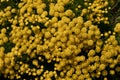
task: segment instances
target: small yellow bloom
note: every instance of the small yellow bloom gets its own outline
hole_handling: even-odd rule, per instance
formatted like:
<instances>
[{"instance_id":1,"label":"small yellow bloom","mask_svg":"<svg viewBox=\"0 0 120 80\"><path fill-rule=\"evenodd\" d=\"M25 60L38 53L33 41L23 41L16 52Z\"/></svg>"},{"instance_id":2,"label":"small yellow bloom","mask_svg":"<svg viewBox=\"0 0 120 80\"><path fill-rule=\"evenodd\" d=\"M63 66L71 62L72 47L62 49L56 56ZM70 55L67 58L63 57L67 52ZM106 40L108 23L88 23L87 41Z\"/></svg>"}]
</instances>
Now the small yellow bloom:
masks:
<instances>
[{"instance_id":1,"label":"small yellow bloom","mask_svg":"<svg viewBox=\"0 0 120 80\"><path fill-rule=\"evenodd\" d=\"M66 10L65 13L65 15L70 17L71 16L73 15L73 11L69 9L70 10Z\"/></svg>"},{"instance_id":2,"label":"small yellow bloom","mask_svg":"<svg viewBox=\"0 0 120 80\"><path fill-rule=\"evenodd\" d=\"M43 9L41 8L37 8L37 14L40 15L43 13Z\"/></svg>"},{"instance_id":3,"label":"small yellow bloom","mask_svg":"<svg viewBox=\"0 0 120 80\"><path fill-rule=\"evenodd\" d=\"M88 40L88 45L91 46L95 43L94 42L93 40Z\"/></svg>"}]
</instances>

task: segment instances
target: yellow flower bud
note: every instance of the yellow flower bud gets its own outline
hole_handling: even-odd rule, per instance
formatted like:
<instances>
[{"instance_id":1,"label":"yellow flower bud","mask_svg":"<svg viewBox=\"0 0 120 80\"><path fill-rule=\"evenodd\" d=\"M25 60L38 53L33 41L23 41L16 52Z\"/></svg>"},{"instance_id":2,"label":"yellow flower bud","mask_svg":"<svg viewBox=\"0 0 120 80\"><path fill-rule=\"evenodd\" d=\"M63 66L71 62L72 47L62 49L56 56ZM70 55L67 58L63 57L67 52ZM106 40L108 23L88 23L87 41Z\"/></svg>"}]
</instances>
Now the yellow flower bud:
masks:
<instances>
[{"instance_id":1,"label":"yellow flower bud","mask_svg":"<svg viewBox=\"0 0 120 80\"><path fill-rule=\"evenodd\" d=\"M3 45L4 44L3 40L0 40L0 45Z\"/></svg>"},{"instance_id":2,"label":"yellow flower bud","mask_svg":"<svg viewBox=\"0 0 120 80\"><path fill-rule=\"evenodd\" d=\"M120 72L120 67L118 65L115 69L116 72Z\"/></svg>"},{"instance_id":3,"label":"yellow flower bud","mask_svg":"<svg viewBox=\"0 0 120 80\"><path fill-rule=\"evenodd\" d=\"M82 9L82 11L81 16L85 15L87 13L87 9Z\"/></svg>"},{"instance_id":4,"label":"yellow flower bud","mask_svg":"<svg viewBox=\"0 0 120 80\"><path fill-rule=\"evenodd\" d=\"M21 73L25 71L25 69L22 65L20 68L20 71Z\"/></svg>"},{"instance_id":5,"label":"yellow flower bud","mask_svg":"<svg viewBox=\"0 0 120 80\"><path fill-rule=\"evenodd\" d=\"M100 64L99 69L100 71L105 69L106 67L106 65L104 64Z\"/></svg>"},{"instance_id":6,"label":"yellow flower bud","mask_svg":"<svg viewBox=\"0 0 120 80\"><path fill-rule=\"evenodd\" d=\"M108 37L109 35L106 31L104 34L105 37Z\"/></svg>"},{"instance_id":7,"label":"yellow flower bud","mask_svg":"<svg viewBox=\"0 0 120 80\"><path fill-rule=\"evenodd\" d=\"M46 12L45 10L41 15L42 18L45 18L48 14L47 10Z\"/></svg>"},{"instance_id":8,"label":"yellow flower bud","mask_svg":"<svg viewBox=\"0 0 120 80\"><path fill-rule=\"evenodd\" d=\"M86 33L87 32L87 28L85 27L84 26L81 30L81 32Z\"/></svg>"},{"instance_id":9,"label":"yellow flower bud","mask_svg":"<svg viewBox=\"0 0 120 80\"><path fill-rule=\"evenodd\" d=\"M114 31L118 33L120 33L120 23L117 23L115 26Z\"/></svg>"},{"instance_id":10,"label":"yellow flower bud","mask_svg":"<svg viewBox=\"0 0 120 80\"><path fill-rule=\"evenodd\" d=\"M74 32L76 35L80 34L80 29L75 28L74 31Z\"/></svg>"},{"instance_id":11,"label":"yellow flower bud","mask_svg":"<svg viewBox=\"0 0 120 80\"><path fill-rule=\"evenodd\" d=\"M5 34L4 33L0 33L0 39L4 38L5 36Z\"/></svg>"},{"instance_id":12,"label":"yellow flower bud","mask_svg":"<svg viewBox=\"0 0 120 80\"><path fill-rule=\"evenodd\" d=\"M61 13L64 12L64 6L58 6L57 9L57 11Z\"/></svg>"},{"instance_id":13,"label":"yellow flower bud","mask_svg":"<svg viewBox=\"0 0 120 80\"><path fill-rule=\"evenodd\" d=\"M88 35L90 36L87 36L91 38L91 36L95 34L95 31L89 30L88 31Z\"/></svg>"},{"instance_id":14,"label":"yellow flower bud","mask_svg":"<svg viewBox=\"0 0 120 80\"><path fill-rule=\"evenodd\" d=\"M45 32L45 38L50 38L52 36L50 32Z\"/></svg>"},{"instance_id":15,"label":"yellow flower bud","mask_svg":"<svg viewBox=\"0 0 120 80\"><path fill-rule=\"evenodd\" d=\"M61 40L62 43L63 41L63 43L67 41L67 37L63 37L59 40Z\"/></svg>"},{"instance_id":16,"label":"yellow flower bud","mask_svg":"<svg viewBox=\"0 0 120 80\"><path fill-rule=\"evenodd\" d=\"M97 45L95 50L98 54L101 50L102 49L98 46Z\"/></svg>"},{"instance_id":17,"label":"yellow flower bud","mask_svg":"<svg viewBox=\"0 0 120 80\"><path fill-rule=\"evenodd\" d=\"M108 80L107 77L104 77L104 80Z\"/></svg>"},{"instance_id":18,"label":"yellow flower bud","mask_svg":"<svg viewBox=\"0 0 120 80\"><path fill-rule=\"evenodd\" d=\"M57 29L53 28L49 31L53 34L55 34L56 30Z\"/></svg>"},{"instance_id":19,"label":"yellow flower bud","mask_svg":"<svg viewBox=\"0 0 120 80\"><path fill-rule=\"evenodd\" d=\"M11 13L16 13L16 9L14 7L11 11Z\"/></svg>"},{"instance_id":20,"label":"yellow flower bud","mask_svg":"<svg viewBox=\"0 0 120 80\"><path fill-rule=\"evenodd\" d=\"M91 21L87 21L84 23L85 27L88 27L92 25L92 22Z\"/></svg>"},{"instance_id":21,"label":"yellow flower bud","mask_svg":"<svg viewBox=\"0 0 120 80\"><path fill-rule=\"evenodd\" d=\"M44 9L45 7L46 9L46 4L44 3L43 3L39 6Z\"/></svg>"},{"instance_id":22,"label":"yellow flower bud","mask_svg":"<svg viewBox=\"0 0 120 80\"><path fill-rule=\"evenodd\" d=\"M92 40L88 40L88 46L93 46L94 45L94 41Z\"/></svg>"},{"instance_id":23,"label":"yellow flower bud","mask_svg":"<svg viewBox=\"0 0 120 80\"><path fill-rule=\"evenodd\" d=\"M24 3L19 3L18 6L19 8L23 7Z\"/></svg>"},{"instance_id":24,"label":"yellow flower bud","mask_svg":"<svg viewBox=\"0 0 120 80\"><path fill-rule=\"evenodd\" d=\"M27 30L27 34L30 35L31 35L32 31L31 30Z\"/></svg>"},{"instance_id":25,"label":"yellow flower bud","mask_svg":"<svg viewBox=\"0 0 120 80\"><path fill-rule=\"evenodd\" d=\"M32 7L28 7L27 10L28 13L32 13L33 9L32 11Z\"/></svg>"},{"instance_id":26,"label":"yellow flower bud","mask_svg":"<svg viewBox=\"0 0 120 80\"><path fill-rule=\"evenodd\" d=\"M89 51L88 56L89 56L91 57L95 55L95 49L94 51L93 49Z\"/></svg>"},{"instance_id":27,"label":"yellow flower bud","mask_svg":"<svg viewBox=\"0 0 120 80\"><path fill-rule=\"evenodd\" d=\"M82 73L84 74L87 74L88 72L88 70L86 69L82 69Z\"/></svg>"},{"instance_id":28,"label":"yellow flower bud","mask_svg":"<svg viewBox=\"0 0 120 80\"><path fill-rule=\"evenodd\" d=\"M85 79L83 74L81 74L78 78L78 80L84 80Z\"/></svg>"},{"instance_id":29,"label":"yellow flower bud","mask_svg":"<svg viewBox=\"0 0 120 80\"><path fill-rule=\"evenodd\" d=\"M118 41L116 40L115 40L112 42L113 46L117 46L118 45Z\"/></svg>"},{"instance_id":30,"label":"yellow flower bud","mask_svg":"<svg viewBox=\"0 0 120 80\"><path fill-rule=\"evenodd\" d=\"M108 73L107 70L103 70L102 73L103 76L107 76Z\"/></svg>"},{"instance_id":31,"label":"yellow flower bud","mask_svg":"<svg viewBox=\"0 0 120 80\"><path fill-rule=\"evenodd\" d=\"M69 4L70 0L62 0L64 5L65 5Z\"/></svg>"},{"instance_id":32,"label":"yellow flower bud","mask_svg":"<svg viewBox=\"0 0 120 80\"><path fill-rule=\"evenodd\" d=\"M97 63L99 60L99 56L95 56L94 59Z\"/></svg>"},{"instance_id":33,"label":"yellow flower bud","mask_svg":"<svg viewBox=\"0 0 120 80\"><path fill-rule=\"evenodd\" d=\"M88 34L87 33L83 33L81 34L83 39L87 39L88 38Z\"/></svg>"},{"instance_id":34,"label":"yellow flower bud","mask_svg":"<svg viewBox=\"0 0 120 80\"><path fill-rule=\"evenodd\" d=\"M104 4L104 6L107 6L109 4L108 1L105 1Z\"/></svg>"},{"instance_id":35,"label":"yellow flower bud","mask_svg":"<svg viewBox=\"0 0 120 80\"><path fill-rule=\"evenodd\" d=\"M70 17L71 16L73 15L73 11L71 10L67 10L66 12L65 10L65 15Z\"/></svg>"},{"instance_id":36,"label":"yellow flower bud","mask_svg":"<svg viewBox=\"0 0 120 80\"><path fill-rule=\"evenodd\" d=\"M100 38L98 41L97 39L96 45L98 46L102 46L103 42Z\"/></svg>"},{"instance_id":37,"label":"yellow flower bud","mask_svg":"<svg viewBox=\"0 0 120 80\"><path fill-rule=\"evenodd\" d=\"M32 62L33 65L38 66L39 64L38 65L38 60L34 59Z\"/></svg>"},{"instance_id":38,"label":"yellow flower bud","mask_svg":"<svg viewBox=\"0 0 120 80\"><path fill-rule=\"evenodd\" d=\"M19 22L17 20L13 20L13 25L15 25Z\"/></svg>"},{"instance_id":39,"label":"yellow flower bud","mask_svg":"<svg viewBox=\"0 0 120 80\"><path fill-rule=\"evenodd\" d=\"M51 42L55 43L57 40L57 38L56 37L52 37L51 40Z\"/></svg>"},{"instance_id":40,"label":"yellow flower bud","mask_svg":"<svg viewBox=\"0 0 120 80\"><path fill-rule=\"evenodd\" d=\"M65 23L69 23L71 21L70 18L68 18L64 16L63 15L62 19Z\"/></svg>"},{"instance_id":41,"label":"yellow flower bud","mask_svg":"<svg viewBox=\"0 0 120 80\"><path fill-rule=\"evenodd\" d=\"M0 57L0 72L2 70L4 63L2 59Z\"/></svg>"},{"instance_id":42,"label":"yellow flower bud","mask_svg":"<svg viewBox=\"0 0 120 80\"><path fill-rule=\"evenodd\" d=\"M76 75L80 75L82 73L80 69L80 66L75 67L78 69L76 69L75 73ZM77 68L77 67L78 67L79 68Z\"/></svg>"},{"instance_id":43,"label":"yellow flower bud","mask_svg":"<svg viewBox=\"0 0 120 80\"><path fill-rule=\"evenodd\" d=\"M53 16L55 11L52 9L49 10L49 15Z\"/></svg>"},{"instance_id":44,"label":"yellow flower bud","mask_svg":"<svg viewBox=\"0 0 120 80\"><path fill-rule=\"evenodd\" d=\"M110 73L112 75L116 74L115 73L115 71L114 70L110 70L109 74Z\"/></svg>"},{"instance_id":45,"label":"yellow flower bud","mask_svg":"<svg viewBox=\"0 0 120 80\"><path fill-rule=\"evenodd\" d=\"M83 17L79 16L77 19L77 23L81 24L82 25L84 21L83 22Z\"/></svg>"},{"instance_id":46,"label":"yellow flower bud","mask_svg":"<svg viewBox=\"0 0 120 80\"><path fill-rule=\"evenodd\" d=\"M3 39L3 42L7 42L8 40L7 36L6 38L5 36Z\"/></svg>"},{"instance_id":47,"label":"yellow flower bud","mask_svg":"<svg viewBox=\"0 0 120 80\"><path fill-rule=\"evenodd\" d=\"M53 17L51 21L52 23L56 23L58 20L58 18L57 17Z\"/></svg>"},{"instance_id":48,"label":"yellow flower bud","mask_svg":"<svg viewBox=\"0 0 120 80\"><path fill-rule=\"evenodd\" d=\"M77 56L75 59L75 61L80 62L81 61L85 61L85 56Z\"/></svg>"},{"instance_id":49,"label":"yellow flower bud","mask_svg":"<svg viewBox=\"0 0 120 80\"><path fill-rule=\"evenodd\" d=\"M37 14L40 15L43 13L43 9L39 7L38 9L37 7Z\"/></svg>"},{"instance_id":50,"label":"yellow flower bud","mask_svg":"<svg viewBox=\"0 0 120 80\"><path fill-rule=\"evenodd\" d=\"M74 74L72 75L72 79L76 80L78 77L78 75Z\"/></svg>"},{"instance_id":51,"label":"yellow flower bud","mask_svg":"<svg viewBox=\"0 0 120 80\"><path fill-rule=\"evenodd\" d=\"M72 76L73 73L70 71L69 71L65 74L69 77Z\"/></svg>"},{"instance_id":52,"label":"yellow flower bud","mask_svg":"<svg viewBox=\"0 0 120 80\"><path fill-rule=\"evenodd\" d=\"M113 63L108 66L113 69L113 67L114 69L116 64Z\"/></svg>"},{"instance_id":53,"label":"yellow flower bud","mask_svg":"<svg viewBox=\"0 0 120 80\"><path fill-rule=\"evenodd\" d=\"M3 28L0 30L2 31L0 32L5 34L7 30L5 29L7 28Z\"/></svg>"},{"instance_id":54,"label":"yellow flower bud","mask_svg":"<svg viewBox=\"0 0 120 80\"><path fill-rule=\"evenodd\" d=\"M41 75L41 74L43 71L43 69L38 69L36 73L38 74L36 75Z\"/></svg>"}]
</instances>

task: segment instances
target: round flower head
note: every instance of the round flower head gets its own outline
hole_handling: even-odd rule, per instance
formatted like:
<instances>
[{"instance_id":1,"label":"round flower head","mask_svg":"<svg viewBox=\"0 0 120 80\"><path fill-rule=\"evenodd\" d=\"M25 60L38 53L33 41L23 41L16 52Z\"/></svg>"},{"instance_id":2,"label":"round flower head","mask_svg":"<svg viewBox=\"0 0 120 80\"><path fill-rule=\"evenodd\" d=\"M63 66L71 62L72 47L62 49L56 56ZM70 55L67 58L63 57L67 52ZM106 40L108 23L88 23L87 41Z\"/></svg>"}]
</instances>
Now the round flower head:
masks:
<instances>
[{"instance_id":1,"label":"round flower head","mask_svg":"<svg viewBox=\"0 0 120 80\"><path fill-rule=\"evenodd\" d=\"M88 45L91 46L94 44L93 40L88 40Z\"/></svg>"},{"instance_id":2,"label":"round flower head","mask_svg":"<svg viewBox=\"0 0 120 80\"><path fill-rule=\"evenodd\" d=\"M120 33L120 23L117 23L114 29L115 32Z\"/></svg>"},{"instance_id":3,"label":"round flower head","mask_svg":"<svg viewBox=\"0 0 120 80\"><path fill-rule=\"evenodd\" d=\"M65 15L70 17L71 16L73 15L73 11L71 10L67 10L66 12L65 10Z\"/></svg>"}]
</instances>

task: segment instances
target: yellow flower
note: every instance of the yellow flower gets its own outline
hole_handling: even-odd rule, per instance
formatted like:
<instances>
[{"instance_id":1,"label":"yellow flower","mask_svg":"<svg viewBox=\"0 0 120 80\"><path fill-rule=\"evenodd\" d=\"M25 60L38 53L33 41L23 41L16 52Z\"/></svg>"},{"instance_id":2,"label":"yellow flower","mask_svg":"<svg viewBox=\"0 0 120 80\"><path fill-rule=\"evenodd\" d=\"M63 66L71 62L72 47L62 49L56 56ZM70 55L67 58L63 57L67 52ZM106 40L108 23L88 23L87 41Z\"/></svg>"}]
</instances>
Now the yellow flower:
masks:
<instances>
[{"instance_id":1,"label":"yellow flower","mask_svg":"<svg viewBox=\"0 0 120 80\"><path fill-rule=\"evenodd\" d=\"M43 9L38 7L37 10L37 14L40 15L43 13Z\"/></svg>"},{"instance_id":2,"label":"yellow flower","mask_svg":"<svg viewBox=\"0 0 120 80\"><path fill-rule=\"evenodd\" d=\"M4 44L3 40L0 40L0 45L3 45Z\"/></svg>"},{"instance_id":3,"label":"yellow flower","mask_svg":"<svg viewBox=\"0 0 120 80\"><path fill-rule=\"evenodd\" d=\"M10 11L12 8L11 6L7 6L6 11Z\"/></svg>"},{"instance_id":4,"label":"yellow flower","mask_svg":"<svg viewBox=\"0 0 120 80\"><path fill-rule=\"evenodd\" d=\"M52 23L56 23L58 20L58 18L57 17L53 17L51 20Z\"/></svg>"},{"instance_id":5,"label":"yellow flower","mask_svg":"<svg viewBox=\"0 0 120 80\"><path fill-rule=\"evenodd\" d=\"M16 13L16 9L14 7L11 11L11 13Z\"/></svg>"},{"instance_id":6,"label":"yellow flower","mask_svg":"<svg viewBox=\"0 0 120 80\"><path fill-rule=\"evenodd\" d=\"M32 11L32 7L28 7L27 10L28 13L32 13L33 9Z\"/></svg>"},{"instance_id":7,"label":"yellow flower","mask_svg":"<svg viewBox=\"0 0 120 80\"><path fill-rule=\"evenodd\" d=\"M87 9L82 9L82 11L81 16L85 15L88 11Z\"/></svg>"},{"instance_id":8,"label":"yellow flower","mask_svg":"<svg viewBox=\"0 0 120 80\"><path fill-rule=\"evenodd\" d=\"M69 17L73 15L73 11L69 9L65 11L65 15Z\"/></svg>"},{"instance_id":9,"label":"yellow flower","mask_svg":"<svg viewBox=\"0 0 120 80\"><path fill-rule=\"evenodd\" d=\"M115 26L114 31L118 33L120 33L120 23L117 23Z\"/></svg>"},{"instance_id":10,"label":"yellow flower","mask_svg":"<svg viewBox=\"0 0 120 80\"><path fill-rule=\"evenodd\" d=\"M75 61L80 62L81 61L85 61L85 56L79 56L75 58Z\"/></svg>"},{"instance_id":11,"label":"yellow flower","mask_svg":"<svg viewBox=\"0 0 120 80\"><path fill-rule=\"evenodd\" d=\"M100 64L99 69L101 71L105 69L106 67L106 65L104 64Z\"/></svg>"},{"instance_id":12,"label":"yellow flower","mask_svg":"<svg viewBox=\"0 0 120 80\"><path fill-rule=\"evenodd\" d=\"M89 51L88 56L89 56L91 57L95 55L95 49L94 51L93 49Z\"/></svg>"},{"instance_id":13,"label":"yellow flower","mask_svg":"<svg viewBox=\"0 0 120 80\"><path fill-rule=\"evenodd\" d=\"M70 0L60 0L62 1L64 5L66 5L70 3Z\"/></svg>"},{"instance_id":14,"label":"yellow flower","mask_svg":"<svg viewBox=\"0 0 120 80\"><path fill-rule=\"evenodd\" d=\"M39 60L34 59L32 62L32 64L36 66L36 67L39 66L38 61Z\"/></svg>"},{"instance_id":15,"label":"yellow flower","mask_svg":"<svg viewBox=\"0 0 120 80\"><path fill-rule=\"evenodd\" d=\"M36 73L38 74L36 75L40 75L43 71L43 69L38 69Z\"/></svg>"},{"instance_id":16,"label":"yellow flower","mask_svg":"<svg viewBox=\"0 0 120 80\"><path fill-rule=\"evenodd\" d=\"M4 62L0 57L0 72L2 70L4 63Z\"/></svg>"},{"instance_id":17,"label":"yellow flower","mask_svg":"<svg viewBox=\"0 0 120 80\"><path fill-rule=\"evenodd\" d=\"M7 28L2 28L1 31L1 33L5 34L7 30L5 29Z\"/></svg>"},{"instance_id":18,"label":"yellow flower","mask_svg":"<svg viewBox=\"0 0 120 80\"><path fill-rule=\"evenodd\" d=\"M107 76L108 73L107 70L103 70L102 73L103 76Z\"/></svg>"},{"instance_id":19,"label":"yellow flower","mask_svg":"<svg viewBox=\"0 0 120 80\"><path fill-rule=\"evenodd\" d=\"M63 11L64 13L64 6L59 6L58 8L58 12L62 13Z\"/></svg>"},{"instance_id":20,"label":"yellow flower","mask_svg":"<svg viewBox=\"0 0 120 80\"><path fill-rule=\"evenodd\" d=\"M8 38L6 37L4 37L3 40L4 43L8 41Z\"/></svg>"},{"instance_id":21,"label":"yellow flower","mask_svg":"<svg viewBox=\"0 0 120 80\"><path fill-rule=\"evenodd\" d=\"M88 46L93 46L94 45L94 41L92 40L88 40Z\"/></svg>"},{"instance_id":22,"label":"yellow flower","mask_svg":"<svg viewBox=\"0 0 120 80\"><path fill-rule=\"evenodd\" d=\"M50 38L52 36L50 32L45 32L45 38Z\"/></svg>"},{"instance_id":23,"label":"yellow flower","mask_svg":"<svg viewBox=\"0 0 120 80\"><path fill-rule=\"evenodd\" d=\"M110 70L110 74L113 75L115 74L115 70Z\"/></svg>"},{"instance_id":24,"label":"yellow flower","mask_svg":"<svg viewBox=\"0 0 120 80\"><path fill-rule=\"evenodd\" d=\"M45 10L41 15L42 18L45 18L48 14L47 10L46 12Z\"/></svg>"},{"instance_id":25,"label":"yellow flower","mask_svg":"<svg viewBox=\"0 0 120 80\"><path fill-rule=\"evenodd\" d=\"M70 22L70 18L68 18L64 16L63 15L62 19L65 23L69 23Z\"/></svg>"}]
</instances>

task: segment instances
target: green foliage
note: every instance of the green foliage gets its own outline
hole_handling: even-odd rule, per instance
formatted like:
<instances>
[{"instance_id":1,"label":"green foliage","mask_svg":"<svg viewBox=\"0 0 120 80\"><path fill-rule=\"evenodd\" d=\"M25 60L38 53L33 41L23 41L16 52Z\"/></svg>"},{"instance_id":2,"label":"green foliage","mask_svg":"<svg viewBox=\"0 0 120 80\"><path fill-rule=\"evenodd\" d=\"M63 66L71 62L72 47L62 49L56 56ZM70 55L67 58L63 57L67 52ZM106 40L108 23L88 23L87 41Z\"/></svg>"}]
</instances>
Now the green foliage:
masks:
<instances>
[{"instance_id":1,"label":"green foliage","mask_svg":"<svg viewBox=\"0 0 120 80\"><path fill-rule=\"evenodd\" d=\"M11 50L15 45L15 44L9 41L5 43L4 42L3 46L5 49L5 53L11 52Z\"/></svg>"}]
</instances>

